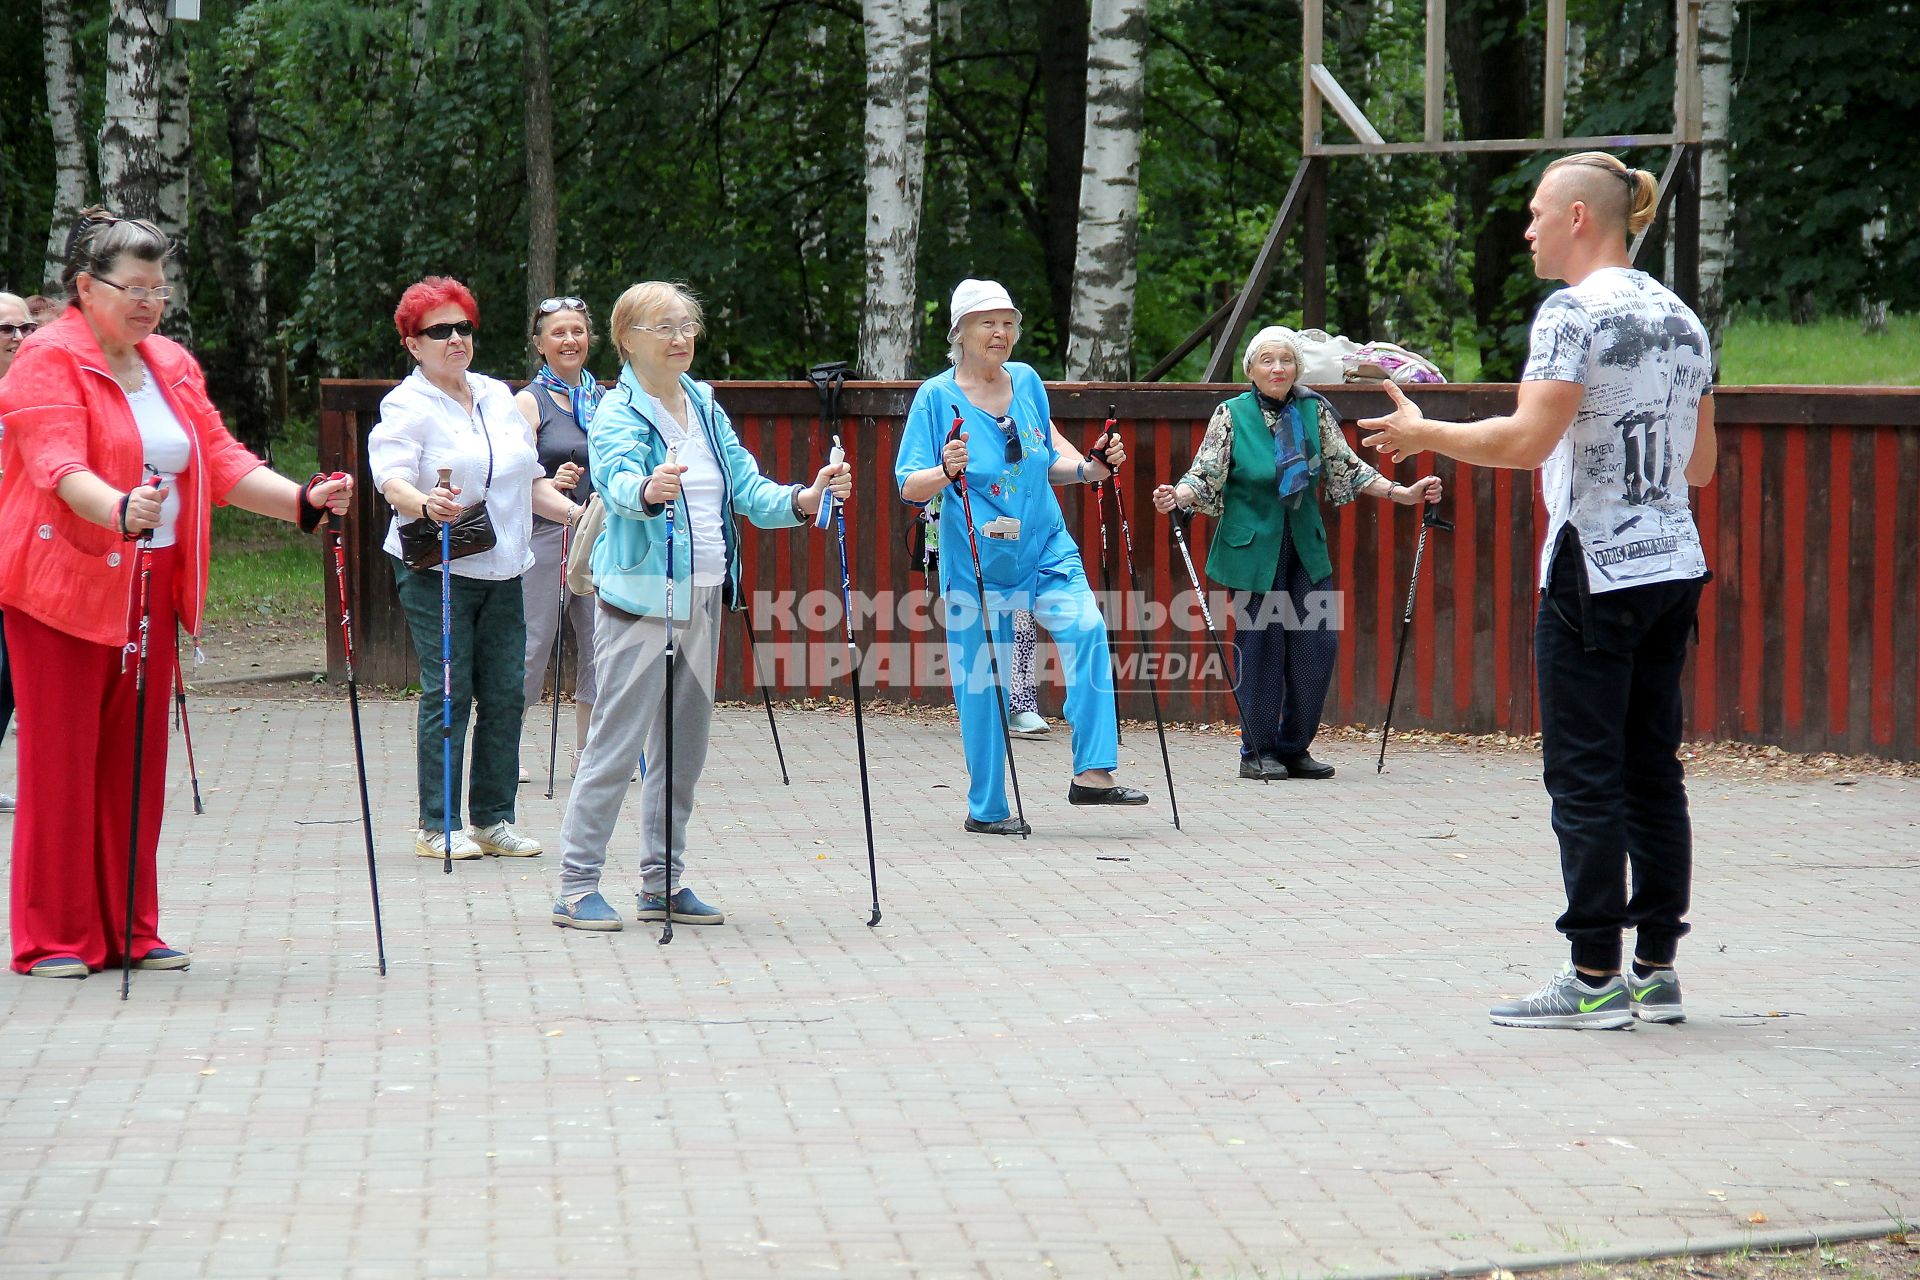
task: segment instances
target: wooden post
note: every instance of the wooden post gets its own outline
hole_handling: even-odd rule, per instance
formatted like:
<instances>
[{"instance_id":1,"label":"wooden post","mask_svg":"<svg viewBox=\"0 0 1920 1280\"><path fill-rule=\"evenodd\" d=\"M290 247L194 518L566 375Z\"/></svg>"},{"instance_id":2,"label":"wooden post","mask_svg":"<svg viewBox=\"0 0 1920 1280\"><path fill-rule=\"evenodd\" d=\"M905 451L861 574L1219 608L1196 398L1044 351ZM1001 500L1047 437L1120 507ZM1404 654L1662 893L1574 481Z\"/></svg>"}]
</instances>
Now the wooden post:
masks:
<instances>
[{"instance_id":1,"label":"wooden post","mask_svg":"<svg viewBox=\"0 0 1920 1280\"><path fill-rule=\"evenodd\" d=\"M1310 69L1323 61L1324 31L1323 0L1303 0L1302 137L1302 156L1311 156L1320 140L1322 129L1320 95L1311 78Z\"/></svg>"},{"instance_id":2,"label":"wooden post","mask_svg":"<svg viewBox=\"0 0 1920 1280\"><path fill-rule=\"evenodd\" d=\"M1218 335L1205 377L1210 383L1231 379L1234 352L1263 296L1275 262L1295 219L1300 214L1311 173L1325 168L1326 162L1309 155L1300 162L1293 180L1244 285L1232 304L1232 309Z\"/></svg>"},{"instance_id":3,"label":"wooden post","mask_svg":"<svg viewBox=\"0 0 1920 1280\"><path fill-rule=\"evenodd\" d=\"M1566 69L1566 39L1567 33L1566 0L1547 0L1544 35L1545 49L1545 72L1543 138L1550 141L1560 139L1564 133Z\"/></svg>"},{"instance_id":4,"label":"wooden post","mask_svg":"<svg viewBox=\"0 0 1920 1280\"><path fill-rule=\"evenodd\" d=\"M1303 216L1302 287L1303 295L1302 328L1324 328L1326 324L1328 201L1328 163L1320 160L1308 175Z\"/></svg>"},{"instance_id":5,"label":"wooden post","mask_svg":"<svg viewBox=\"0 0 1920 1280\"><path fill-rule=\"evenodd\" d=\"M1689 307L1697 309L1699 292L1700 178L1702 150L1697 146L1687 146L1681 165L1667 230L1673 245L1673 278L1668 285Z\"/></svg>"},{"instance_id":6,"label":"wooden post","mask_svg":"<svg viewBox=\"0 0 1920 1280\"><path fill-rule=\"evenodd\" d=\"M1425 90L1424 117L1424 138L1427 143L1440 143L1443 133L1446 72L1445 45L1446 0L1427 0L1426 13L1424 86Z\"/></svg>"}]
</instances>

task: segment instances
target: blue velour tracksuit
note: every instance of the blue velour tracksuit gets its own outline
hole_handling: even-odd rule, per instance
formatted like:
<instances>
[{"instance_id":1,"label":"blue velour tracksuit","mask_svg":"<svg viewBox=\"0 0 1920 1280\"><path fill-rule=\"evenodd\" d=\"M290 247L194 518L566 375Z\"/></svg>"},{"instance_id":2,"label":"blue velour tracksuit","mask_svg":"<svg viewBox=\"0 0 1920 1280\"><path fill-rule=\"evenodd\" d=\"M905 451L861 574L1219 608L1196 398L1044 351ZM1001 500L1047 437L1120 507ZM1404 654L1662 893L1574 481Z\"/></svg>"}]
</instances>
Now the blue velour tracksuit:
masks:
<instances>
[{"instance_id":1,"label":"blue velour tracksuit","mask_svg":"<svg viewBox=\"0 0 1920 1280\"><path fill-rule=\"evenodd\" d=\"M992 415L970 404L949 370L921 384L909 412L896 461L897 485L914 472L937 466L957 408L968 436L969 460L966 474L986 595L984 624L969 551L964 502L953 492L942 502L939 520L940 579L949 658L969 778L969 815L986 823L1010 817L1005 781L1005 750L986 642L989 624L1002 679L1012 672L1012 610L1026 608L1054 639L1068 682L1064 713L1071 727L1074 772L1117 767L1117 720L1105 625L1047 474L1055 459L1049 405L1042 381L1030 366L1008 362L1014 393L1008 415L1017 426L1019 460L1006 461L1008 437ZM990 538L979 530L1003 515L1020 521L1017 539Z\"/></svg>"}]
</instances>

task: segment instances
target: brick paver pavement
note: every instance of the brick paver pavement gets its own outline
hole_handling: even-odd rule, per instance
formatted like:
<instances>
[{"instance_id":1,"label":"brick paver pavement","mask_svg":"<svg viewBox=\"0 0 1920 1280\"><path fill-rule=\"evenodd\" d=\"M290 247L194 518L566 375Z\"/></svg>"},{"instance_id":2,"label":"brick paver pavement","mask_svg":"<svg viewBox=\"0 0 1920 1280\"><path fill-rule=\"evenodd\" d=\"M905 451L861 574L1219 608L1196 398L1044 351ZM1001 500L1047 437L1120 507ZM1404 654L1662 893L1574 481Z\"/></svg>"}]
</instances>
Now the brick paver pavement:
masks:
<instances>
[{"instance_id":1,"label":"brick paver pavement","mask_svg":"<svg viewBox=\"0 0 1920 1280\"><path fill-rule=\"evenodd\" d=\"M967 837L953 732L891 716L869 723L885 921L870 931L851 721L827 712L782 715L792 788L782 788L759 711L723 711L693 833L691 884L730 913L726 927L593 935L550 927L557 857L458 864L452 877L410 853L413 709L367 705L391 976L377 978L344 707L202 697L193 709L209 813L196 819L177 784L163 844L165 935L195 953L191 973L142 973L124 1006L110 975L82 983L0 979L0 1272L8 1276L1289 1276L1379 1273L1618 1245L1671 1245L1736 1232L1865 1220L1920 1211L1920 928L1910 907L1920 851L1920 786L1911 781L1696 781L1697 929L1682 951L1688 1023L1588 1034L1492 1028L1484 1006L1537 985L1559 962L1557 868L1533 758L1401 746L1381 779L1356 747L1330 747L1341 777L1328 785L1238 782L1225 739L1173 735L1185 833L1171 827L1151 735L1128 736L1123 771L1155 794L1148 810L1070 810L1065 737L1018 746L1034 839ZM523 787L523 826L556 844L562 802ZM614 850L607 897L630 915L635 871L631 844Z\"/></svg>"}]
</instances>

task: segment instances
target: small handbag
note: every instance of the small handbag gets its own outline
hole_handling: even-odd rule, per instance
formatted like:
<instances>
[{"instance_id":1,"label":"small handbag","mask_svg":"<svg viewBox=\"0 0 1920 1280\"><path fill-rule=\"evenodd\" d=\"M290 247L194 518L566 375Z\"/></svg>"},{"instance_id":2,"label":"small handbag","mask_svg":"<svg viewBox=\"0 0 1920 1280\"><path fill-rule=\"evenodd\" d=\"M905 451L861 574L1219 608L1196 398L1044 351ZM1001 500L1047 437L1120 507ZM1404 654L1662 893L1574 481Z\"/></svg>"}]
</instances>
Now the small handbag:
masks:
<instances>
[{"instance_id":1,"label":"small handbag","mask_svg":"<svg viewBox=\"0 0 1920 1280\"><path fill-rule=\"evenodd\" d=\"M568 558L564 568L564 577L569 593L580 596L594 596L596 589L591 568L591 557L594 545L605 525L605 508L599 493L595 492L589 499L572 532Z\"/></svg>"},{"instance_id":2,"label":"small handbag","mask_svg":"<svg viewBox=\"0 0 1920 1280\"><path fill-rule=\"evenodd\" d=\"M464 508L447 527L448 543L447 560L456 560L492 549L497 543L497 536L488 511L487 502L494 471L494 456L483 418L479 427L488 449L489 465L481 501ZM434 520L423 518L400 524L398 529L403 561L411 570L429 570L442 566L441 526Z\"/></svg>"}]
</instances>

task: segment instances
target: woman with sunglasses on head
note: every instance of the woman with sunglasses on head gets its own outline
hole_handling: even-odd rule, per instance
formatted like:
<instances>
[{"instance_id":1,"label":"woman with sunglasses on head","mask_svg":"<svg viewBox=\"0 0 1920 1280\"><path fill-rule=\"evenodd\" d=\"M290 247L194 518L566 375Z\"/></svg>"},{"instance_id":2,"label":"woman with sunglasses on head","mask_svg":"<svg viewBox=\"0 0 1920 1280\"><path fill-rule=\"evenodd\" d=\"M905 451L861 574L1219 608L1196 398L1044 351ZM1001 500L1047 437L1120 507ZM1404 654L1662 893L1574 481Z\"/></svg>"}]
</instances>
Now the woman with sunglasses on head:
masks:
<instances>
[{"instance_id":1,"label":"woman with sunglasses on head","mask_svg":"<svg viewBox=\"0 0 1920 1280\"><path fill-rule=\"evenodd\" d=\"M1108 480L1114 471L1098 458L1082 457L1053 426L1045 388L1033 368L1010 360L1022 317L1004 287L993 281L963 280L953 293L949 335L951 369L921 384L910 409L896 462L896 479L904 501L923 505L940 494L941 583L948 648L970 785L965 830L979 834L1024 835L1029 830L1009 809L1005 784L1005 750L1000 717L1007 712L985 648L989 621L1001 682L1011 675L1012 610L1026 608L1053 637L1068 682L1064 713L1072 730L1073 776L1067 797L1073 805L1140 805L1148 802L1146 793L1115 781L1119 737L1106 627L1052 487ZM1126 458L1118 437L1095 442L1116 467ZM987 600L978 600L970 543L977 545ZM967 504L946 491L964 477L975 528L967 528Z\"/></svg>"},{"instance_id":2,"label":"woman with sunglasses on head","mask_svg":"<svg viewBox=\"0 0 1920 1280\"><path fill-rule=\"evenodd\" d=\"M394 559L394 577L421 667L422 694L417 717L418 830L414 851L429 858L539 855L542 845L514 828L526 637L522 578L532 564L533 517L570 521L575 505L542 473L532 431L504 382L470 371L478 305L464 283L431 275L408 287L393 313L396 328L416 367L381 403L380 418L368 436L367 457L373 483L396 512L383 547ZM436 548L430 567L409 568L403 556L402 525L423 520L445 525L481 504L494 534L493 546L451 561L452 796L444 793L441 574ZM475 730L466 806L471 828L458 830L460 784L469 720ZM437 476L443 468L452 474L444 486Z\"/></svg>"},{"instance_id":3,"label":"woman with sunglasses on head","mask_svg":"<svg viewBox=\"0 0 1920 1280\"><path fill-rule=\"evenodd\" d=\"M190 958L159 937L155 857L166 784L168 696L177 673L177 628L184 625L197 647L208 576L211 507L220 502L316 529L328 511L346 509L352 480L314 476L304 487L276 474L230 436L208 398L202 371L188 351L154 332L170 295L164 268L174 245L152 222L118 219L95 207L79 215L62 275L69 304L56 321L32 335L1 382L0 593L10 654L34 678L18 683L20 794L12 847L11 934L15 972L77 979L130 958L141 969L185 969ZM129 844L133 833L136 743L141 768L131 951L126 947ZM147 690L140 716L137 684L143 666Z\"/></svg>"},{"instance_id":4,"label":"woman with sunglasses on head","mask_svg":"<svg viewBox=\"0 0 1920 1280\"><path fill-rule=\"evenodd\" d=\"M562 591L566 531L576 520L594 491L587 468L587 427L603 391L586 367L593 336L587 304L579 297L546 298L535 307L529 337L541 362L532 382L514 397L520 413L534 431L541 466L555 488L568 493L573 504L564 521L535 515L533 538L534 563L524 577L527 642L525 652L524 703L531 708L540 701L555 644L563 644L559 619L562 607L575 638L578 659L575 671L575 760L584 746L596 693L592 598ZM528 769L520 765L520 782L528 781Z\"/></svg>"},{"instance_id":5,"label":"woman with sunglasses on head","mask_svg":"<svg viewBox=\"0 0 1920 1280\"><path fill-rule=\"evenodd\" d=\"M551 919L556 926L596 931L620 930L623 921L598 891L607 850L636 762L646 759L638 834L643 850L637 920L719 925L725 916L684 884L684 849L689 817L706 758L713 710L722 609L744 610L736 517L762 528L792 528L810 519L830 495L844 502L850 490L850 466L844 462L822 466L810 486L780 484L763 476L708 386L689 374L703 320L699 303L682 285L646 281L628 288L613 307L609 328L623 367L590 424L590 465L607 517L590 559L599 606L597 643L600 689L562 831L565 860ZM671 600L674 649L671 758L665 740L667 601Z\"/></svg>"}]
</instances>

